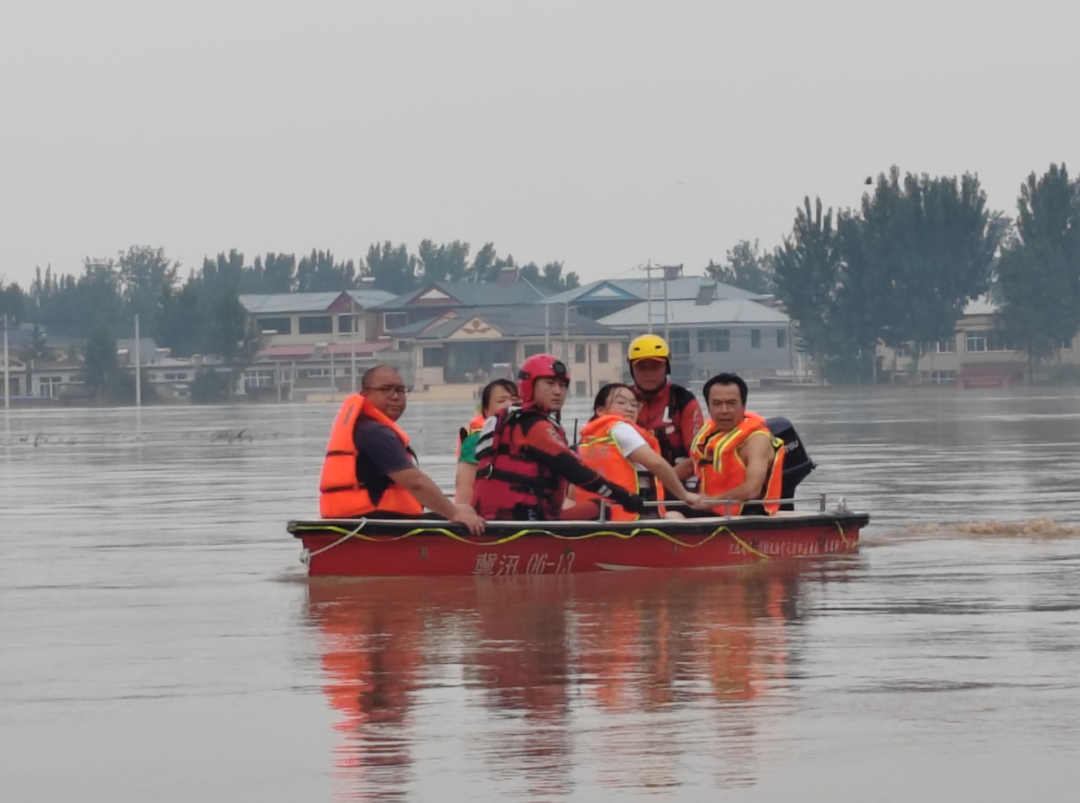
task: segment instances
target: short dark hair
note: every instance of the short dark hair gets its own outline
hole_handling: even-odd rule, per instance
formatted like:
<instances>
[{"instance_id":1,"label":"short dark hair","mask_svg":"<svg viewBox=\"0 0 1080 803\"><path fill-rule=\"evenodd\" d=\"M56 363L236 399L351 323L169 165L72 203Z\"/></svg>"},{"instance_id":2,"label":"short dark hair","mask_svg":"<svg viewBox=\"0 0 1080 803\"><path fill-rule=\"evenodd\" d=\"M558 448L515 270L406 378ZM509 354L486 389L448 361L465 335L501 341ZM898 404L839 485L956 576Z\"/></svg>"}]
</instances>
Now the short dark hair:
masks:
<instances>
[{"instance_id":1,"label":"short dark hair","mask_svg":"<svg viewBox=\"0 0 1080 803\"><path fill-rule=\"evenodd\" d=\"M390 369L396 372L399 370L395 367L387 364L380 364L369 369L362 374L361 381L361 389L368 389L368 378L381 369Z\"/></svg>"},{"instance_id":2,"label":"short dark hair","mask_svg":"<svg viewBox=\"0 0 1080 803\"><path fill-rule=\"evenodd\" d=\"M491 396L495 388L501 387L515 397L519 397L519 392L516 383L508 379L501 378L494 380L486 385L482 391L481 400L481 413L485 413L490 403Z\"/></svg>"},{"instance_id":3,"label":"short dark hair","mask_svg":"<svg viewBox=\"0 0 1080 803\"><path fill-rule=\"evenodd\" d=\"M633 391L630 385L623 383L610 383L601 387L594 401L593 411L595 416L598 409L607 406L613 393L618 389L627 389Z\"/></svg>"},{"instance_id":4,"label":"short dark hair","mask_svg":"<svg viewBox=\"0 0 1080 803\"><path fill-rule=\"evenodd\" d=\"M739 375L732 373L722 373L712 377L706 382L703 388L703 395L707 408L709 403L709 395L711 388L715 385L736 385L739 389L742 403L745 407L748 395L748 387L746 383Z\"/></svg>"}]
</instances>

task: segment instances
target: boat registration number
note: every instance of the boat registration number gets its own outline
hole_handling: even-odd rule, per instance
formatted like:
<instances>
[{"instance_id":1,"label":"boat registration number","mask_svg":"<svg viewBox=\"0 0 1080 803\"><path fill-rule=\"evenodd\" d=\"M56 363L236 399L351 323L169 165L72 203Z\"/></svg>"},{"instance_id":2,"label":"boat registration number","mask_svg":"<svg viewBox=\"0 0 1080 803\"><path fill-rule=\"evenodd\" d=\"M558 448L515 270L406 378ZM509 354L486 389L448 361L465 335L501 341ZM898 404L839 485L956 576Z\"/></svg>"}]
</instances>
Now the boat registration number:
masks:
<instances>
[{"instance_id":1,"label":"boat registration number","mask_svg":"<svg viewBox=\"0 0 1080 803\"><path fill-rule=\"evenodd\" d=\"M571 573L575 557L571 549L558 553L533 553L527 556L518 554L504 554L493 552L479 552L472 574L502 576L525 574L550 574Z\"/></svg>"}]
</instances>

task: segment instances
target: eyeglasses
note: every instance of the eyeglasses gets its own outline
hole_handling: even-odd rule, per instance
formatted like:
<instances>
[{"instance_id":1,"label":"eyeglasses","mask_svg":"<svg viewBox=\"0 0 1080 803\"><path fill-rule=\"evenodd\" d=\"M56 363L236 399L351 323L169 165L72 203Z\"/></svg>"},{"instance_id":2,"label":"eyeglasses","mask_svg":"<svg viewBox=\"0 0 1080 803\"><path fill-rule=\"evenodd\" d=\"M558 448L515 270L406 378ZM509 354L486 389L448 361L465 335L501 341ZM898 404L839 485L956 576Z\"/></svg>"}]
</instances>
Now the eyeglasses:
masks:
<instances>
[{"instance_id":1,"label":"eyeglasses","mask_svg":"<svg viewBox=\"0 0 1080 803\"><path fill-rule=\"evenodd\" d=\"M407 395L412 392L412 388L402 385L389 385L385 386L364 388L364 392L377 392L388 396L403 395Z\"/></svg>"}]
</instances>

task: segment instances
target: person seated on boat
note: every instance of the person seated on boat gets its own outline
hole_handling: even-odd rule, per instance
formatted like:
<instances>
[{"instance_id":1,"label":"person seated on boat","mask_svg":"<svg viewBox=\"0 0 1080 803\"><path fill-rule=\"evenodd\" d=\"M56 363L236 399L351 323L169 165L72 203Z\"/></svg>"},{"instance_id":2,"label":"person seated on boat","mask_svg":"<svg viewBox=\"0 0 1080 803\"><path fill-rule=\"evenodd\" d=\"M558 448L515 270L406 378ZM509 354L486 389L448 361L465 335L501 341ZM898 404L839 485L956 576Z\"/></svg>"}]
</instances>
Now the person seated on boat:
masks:
<instances>
[{"instance_id":1,"label":"person seated on boat","mask_svg":"<svg viewBox=\"0 0 1080 803\"><path fill-rule=\"evenodd\" d=\"M690 444L704 423L700 405L691 391L668 380L671 370L669 345L661 336L649 334L633 339L627 351L635 396L641 405L636 423L655 437L660 445L659 454L672 466L688 461Z\"/></svg>"},{"instance_id":2,"label":"person seated on boat","mask_svg":"<svg viewBox=\"0 0 1080 803\"><path fill-rule=\"evenodd\" d=\"M520 402L517 385L509 379L496 379L484 387L481 396L481 411L464 427L459 432L457 454L457 467L455 481L455 501L459 503L471 501L478 463L476 455L476 446L482 429L487 419L512 405Z\"/></svg>"},{"instance_id":3,"label":"person seated on boat","mask_svg":"<svg viewBox=\"0 0 1080 803\"><path fill-rule=\"evenodd\" d=\"M687 491L672 467L659 453L659 443L655 437L635 423L639 406L631 386L621 383L612 383L601 388L594 401L594 417L581 429L581 441L578 450L583 462L607 479L625 487L633 488L645 500L663 501L665 487L676 497L692 506L700 502L698 494ZM595 506L595 514L585 518L598 518L600 511L600 497L588 491L571 488L569 492L579 504L591 501ZM609 505L604 517L617 521L639 519L643 515L628 512L619 505ZM679 511L654 508L645 512L646 517L684 518Z\"/></svg>"},{"instance_id":4,"label":"person seated on boat","mask_svg":"<svg viewBox=\"0 0 1080 803\"><path fill-rule=\"evenodd\" d=\"M632 513L642 511L641 497L620 486L606 480L582 462L570 448L560 422L560 412L565 403L569 382L569 373L564 363L552 355L542 354L527 358L519 372L519 390L523 405L510 407L486 421L478 442L477 454L479 461L473 495L473 505L485 519L531 521L581 518L576 508L562 509L568 483L616 502Z\"/></svg>"},{"instance_id":5,"label":"person seated on boat","mask_svg":"<svg viewBox=\"0 0 1080 803\"><path fill-rule=\"evenodd\" d=\"M350 395L343 403L332 430L320 482L320 510L322 518L420 518L425 506L441 517L464 526L474 535L484 531L484 522L469 505L454 505L440 490L437 485L418 468L418 461L409 444L409 438L396 422L406 410L408 390L396 368L382 364L367 371L362 378L360 393Z\"/></svg>"},{"instance_id":6,"label":"person seated on boat","mask_svg":"<svg viewBox=\"0 0 1080 803\"><path fill-rule=\"evenodd\" d=\"M771 504L744 506L742 500L781 499L784 450L784 442L773 436L762 417L745 409L748 391L745 381L734 373L721 373L706 382L703 391L710 417L690 445L691 460L677 467L676 472L684 480L693 472L698 478L698 490L703 498L702 504L708 505L711 500L738 500L729 504L717 504L701 515L745 515L777 512L780 504Z\"/></svg>"}]
</instances>

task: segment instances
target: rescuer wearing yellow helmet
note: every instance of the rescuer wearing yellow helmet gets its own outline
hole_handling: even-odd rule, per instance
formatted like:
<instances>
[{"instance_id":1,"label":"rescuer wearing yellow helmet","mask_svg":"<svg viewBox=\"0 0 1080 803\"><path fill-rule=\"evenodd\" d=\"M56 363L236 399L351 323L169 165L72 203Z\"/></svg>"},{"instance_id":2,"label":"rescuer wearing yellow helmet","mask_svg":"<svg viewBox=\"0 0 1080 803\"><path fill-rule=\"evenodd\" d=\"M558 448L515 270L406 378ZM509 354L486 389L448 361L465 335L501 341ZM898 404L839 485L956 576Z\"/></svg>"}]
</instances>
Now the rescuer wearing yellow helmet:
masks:
<instances>
[{"instance_id":1,"label":"rescuer wearing yellow helmet","mask_svg":"<svg viewBox=\"0 0 1080 803\"><path fill-rule=\"evenodd\" d=\"M704 422L700 406L692 392L667 380L670 373L670 349L666 341L658 335L646 334L636 338L630 343L628 354L634 392L641 406L637 421L638 425L652 433L660 445L660 453L669 464L674 465L689 459L689 448Z\"/></svg>"}]
</instances>

